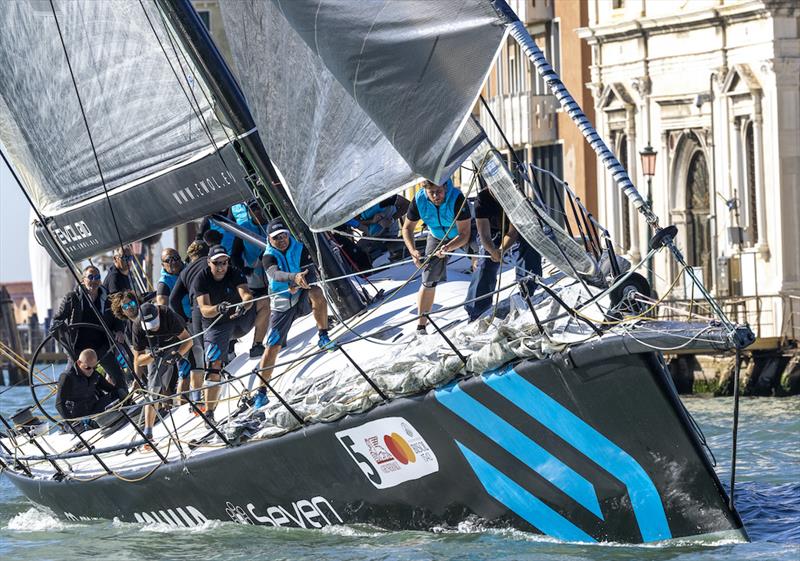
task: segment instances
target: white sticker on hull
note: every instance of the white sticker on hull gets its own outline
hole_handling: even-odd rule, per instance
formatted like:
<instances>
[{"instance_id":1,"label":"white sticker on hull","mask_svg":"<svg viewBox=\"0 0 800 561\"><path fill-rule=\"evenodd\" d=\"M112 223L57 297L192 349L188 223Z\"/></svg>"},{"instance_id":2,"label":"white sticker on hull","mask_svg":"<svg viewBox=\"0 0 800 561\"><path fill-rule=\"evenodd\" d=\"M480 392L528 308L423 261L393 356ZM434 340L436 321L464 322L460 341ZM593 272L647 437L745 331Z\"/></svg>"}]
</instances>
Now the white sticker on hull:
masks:
<instances>
[{"instance_id":1,"label":"white sticker on hull","mask_svg":"<svg viewBox=\"0 0 800 561\"><path fill-rule=\"evenodd\" d=\"M400 417L390 417L373 421L360 426L335 433L338 440L368 479L376 488L383 489L393 487L405 482L422 478L439 470L438 461L434 453L420 433L416 431L410 422Z\"/></svg>"}]
</instances>

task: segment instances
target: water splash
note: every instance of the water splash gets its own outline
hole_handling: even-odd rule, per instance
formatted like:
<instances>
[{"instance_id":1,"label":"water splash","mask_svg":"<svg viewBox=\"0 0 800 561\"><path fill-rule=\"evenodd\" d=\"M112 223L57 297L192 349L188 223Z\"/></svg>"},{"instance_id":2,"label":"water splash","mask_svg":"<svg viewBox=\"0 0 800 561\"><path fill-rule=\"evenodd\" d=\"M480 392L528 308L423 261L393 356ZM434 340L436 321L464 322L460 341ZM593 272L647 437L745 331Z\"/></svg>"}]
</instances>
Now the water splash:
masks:
<instances>
[{"instance_id":1,"label":"water splash","mask_svg":"<svg viewBox=\"0 0 800 561\"><path fill-rule=\"evenodd\" d=\"M50 513L31 507L28 510L13 517L9 521L6 529L21 532L30 532L59 531L71 526L58 519Z\"/></svg>"}]
</instances>

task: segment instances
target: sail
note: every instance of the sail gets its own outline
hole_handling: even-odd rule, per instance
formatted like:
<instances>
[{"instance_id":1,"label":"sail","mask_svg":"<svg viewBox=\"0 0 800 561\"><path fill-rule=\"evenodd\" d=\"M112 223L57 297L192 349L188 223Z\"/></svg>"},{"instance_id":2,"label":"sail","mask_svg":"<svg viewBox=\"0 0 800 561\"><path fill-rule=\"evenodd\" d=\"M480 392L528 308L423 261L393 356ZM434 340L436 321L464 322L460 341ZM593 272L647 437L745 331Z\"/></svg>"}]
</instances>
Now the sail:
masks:
<instances>
[{"instance_id":1,"label":"sail","mask_svg":"<svg viewBox=\"0 0 800 561\"><path fill-rule=\"evenodd\" d=\"M30 215L30 223L28 235L28 247L31 277L34 300L36 304L38 317L39 321L43 323L50 314L53 307L51 285L51 271L53 263L43 246L38 243L35 234L35 228L34 223L36 216L31 208Z\"/></svg>"},{"instance_id":2,"label":"sail","mask_svg":"<svg viewBox=\"0 0 800 561\"><path fill-rule=\"evenodd\" d=\"M446 180L483 137L464 126L507 30L489 0L386 0L367 3L350 0L254 0L219 3L232 54L231 64L245 94L267 151L285 180L297 210L312 229L321 230L337 226L382 197L424 177L441 184Z\"/></svg>"},{"instance_id":3,"label":"sail","mask_svg":"<svg viewBox=\"0 0 800 561\"><path fill-rule=\"evenodd\" d=\"M0 148L34 205L47 218L47 225L74 261L96 254L119 244L137 240L243 200L249 196L244 173L231 143L231 133L216 115L204 87L186 57L170 37L163 19L152 3L127 0L56 0L52 3L35 0L20 0L4 4L0 27Z\"/></svg>"}]
</instances>

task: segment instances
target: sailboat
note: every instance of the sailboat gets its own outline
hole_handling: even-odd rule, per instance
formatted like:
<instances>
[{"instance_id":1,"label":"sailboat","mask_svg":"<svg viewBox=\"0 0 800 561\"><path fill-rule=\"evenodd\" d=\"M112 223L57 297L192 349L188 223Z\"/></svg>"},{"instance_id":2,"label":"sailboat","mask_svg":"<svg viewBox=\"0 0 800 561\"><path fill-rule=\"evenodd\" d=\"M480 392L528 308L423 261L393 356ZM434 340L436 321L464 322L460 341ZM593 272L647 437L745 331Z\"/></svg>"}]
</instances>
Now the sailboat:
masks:
<instances>
[{"instance_id":1,"label":"sailboat","mask_svg":"<svg viewBox=\"0 0 800 561\"><path fill-rule=\"evenodd\" d=\"M27 2L9 5L0 27L0 148L38 215L40 241L63 266L247 199L270 200L314 256L338 320L336 353L310 352L311 320L297 321L269 389L275 398L264 411L252 411L247 397L260 380L253 360L241 352L228 365L216 422L209 421L193 402L172 409L148 440L134 420L138 406L155 398L141 396L83 433L56 430L21 415L0 440L5 475L31 500L70 520L103 518L191 527L212 519L312 529L334 524L369 522L389 528L429 528L477 517L487 525L512 526L565 541L647 543L675 540L746 540L742 521L714 471L703 437L679 400L660 351L677 348L740 349L753 341L748 328L731 324L696 279L715 317L703 322L662 322L647 316L657 306L631 266L618 258L600 225L576 203L576 218L586 226L578 241L541 205L522 194L512 172L470 114L501 43L512 34L654 231L651 252L668 251L684 266L671 226L663 228L504 0L385 1L367 12L358 0L220 3L232 50L232 61L223 60L188 0ZM374 294L348 272L324 233L379 200L425 178L440 184L465 165L481 176L524 237L552 265L554 275L515 283L512 269L503 275L496 296L502 310L469 325L462 307L468 275L454 271L430 317L435 333L415 336L415 267L408 263L379 265L371 279ZM31 375L33 390L48 386Z\"/></svg>"}]
</instances>

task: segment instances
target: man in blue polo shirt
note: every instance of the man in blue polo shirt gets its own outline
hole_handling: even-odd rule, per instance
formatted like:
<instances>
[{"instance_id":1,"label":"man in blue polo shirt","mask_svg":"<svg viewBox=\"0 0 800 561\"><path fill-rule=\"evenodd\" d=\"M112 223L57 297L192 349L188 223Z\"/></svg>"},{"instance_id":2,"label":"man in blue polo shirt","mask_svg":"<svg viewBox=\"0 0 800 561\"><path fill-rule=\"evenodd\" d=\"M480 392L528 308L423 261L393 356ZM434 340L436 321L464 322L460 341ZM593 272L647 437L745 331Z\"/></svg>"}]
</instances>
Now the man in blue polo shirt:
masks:
<instances>
[{"instance_id":1,"label":"man in blue polo shirt","mask_svg":"<svg viewBox=\"0 0 800 561\"><path fill-rule=\"evenodd\" d=\"M268 226L268 246L262 258L263 267L269 280L269 290L271 298L271 326L267 341L267 348L260 361L259 370L264 381L270 379L280 349L287 344L288 333L294 321L312 311L318 330L318 345L320 349L332 351L338 347L330 339L328 333L328 307L322 291L319 286L311 285L316 281L309 252L305 246L292 236L280 218L271 221ZM263 407L268 401L266 393L266 385L263 381L255 394L254 408Z\"/></svg>"},{"instance_id":2,"label":"man in blue polo shirt","mask_svg":"<svg viewBox=\"0 0 800 561\"><path fill-rule=\"evenodd\" d=\"M418 296L418 309L419 317L417 331L425 334L428 320L424 315L431 310L435 296L435 289L439 281L446 281L447 254L461 248L469 242L471 230L471 216L464 195L448 181L442 186L429 181L419 190L409 206L402 232L405 244L417 267L423 267L423 261L427 258L422 274L422 282ZM424 257L414 246L414 231L420 219L426 224L429 230Z\"/></svg>"}]
</instances>

